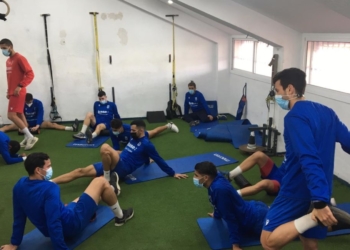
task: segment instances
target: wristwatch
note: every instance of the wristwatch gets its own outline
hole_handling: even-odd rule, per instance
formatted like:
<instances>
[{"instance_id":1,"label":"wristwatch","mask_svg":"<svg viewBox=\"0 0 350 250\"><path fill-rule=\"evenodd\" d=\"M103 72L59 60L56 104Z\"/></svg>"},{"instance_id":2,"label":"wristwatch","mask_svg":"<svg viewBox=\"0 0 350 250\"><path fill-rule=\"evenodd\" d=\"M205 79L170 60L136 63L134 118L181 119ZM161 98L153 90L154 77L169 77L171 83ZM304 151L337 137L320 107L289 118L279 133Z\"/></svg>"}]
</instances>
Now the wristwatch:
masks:
<instances>
[{"instance_id":1,"label":"wristwatch","mask_svg":"<svg viewBox=\"0 0 350 250\"><path fill-rule=\"evenodd\" d=\"M19 84L17 86L21 88L23 88L23 85Z\"/></svg>"},{"instance_id":2,"label":"wristwatch","mask_svg":"<svg viewBox=\"0 0 350 250\"><path fill-rule=\"evenodd\" d=\"M327 203L322 201L313 201L313 205L315 209L322 209L326 207L327 205Z\"/></svg>"}]
</instances>

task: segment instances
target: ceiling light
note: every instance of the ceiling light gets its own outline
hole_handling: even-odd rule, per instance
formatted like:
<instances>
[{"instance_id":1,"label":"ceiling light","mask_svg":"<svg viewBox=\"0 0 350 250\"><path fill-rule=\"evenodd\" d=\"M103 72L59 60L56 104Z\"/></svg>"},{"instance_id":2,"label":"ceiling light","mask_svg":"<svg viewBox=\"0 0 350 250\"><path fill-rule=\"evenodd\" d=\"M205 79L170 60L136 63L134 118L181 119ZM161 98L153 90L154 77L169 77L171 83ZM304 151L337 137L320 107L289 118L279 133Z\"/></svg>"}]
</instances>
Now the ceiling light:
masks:
<instances>
[{"instance_id":1,"label":"ceiling light","mask_svg":"<svg viewBox=\"0 0 350 250\"><path fill-rule=\"evenodd\" d=\"M173 4L173 1L172 0L168 0L168 4Z\"/></svg>"}]
</instances>

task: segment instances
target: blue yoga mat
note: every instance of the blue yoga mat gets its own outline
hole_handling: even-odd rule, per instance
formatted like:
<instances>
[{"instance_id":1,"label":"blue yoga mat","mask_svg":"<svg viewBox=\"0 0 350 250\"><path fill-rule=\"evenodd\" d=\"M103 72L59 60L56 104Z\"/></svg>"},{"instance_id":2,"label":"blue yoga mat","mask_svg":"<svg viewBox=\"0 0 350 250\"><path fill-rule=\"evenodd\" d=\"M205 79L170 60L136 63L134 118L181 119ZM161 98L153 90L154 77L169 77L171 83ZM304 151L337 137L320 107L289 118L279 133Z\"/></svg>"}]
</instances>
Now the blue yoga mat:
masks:
<instances>
[{"instance_id":1,"label":"blue yoga mat","mask_svg":"<svg viewBox=\"0 0 350 250\"><path fill-rule=\"evenodd\" d=\"M251 127L259 127L256 125L251 124L249 125L233 126L229 126L228 129L230 131L231 135L231 140L233 145L236 149L240 148L238 147L245 144L248 144L249 139L251 131L248 129ZM260 132L259 131L255 131L255 137L256 145L262 145L262 136Z\"/></svg>"},{"instance_id":2,"label":"blue yoga mat","mask_svg":"<svg viewBox=\"0 0 350 250\"><path fill-rule=\"evenodd\" d=\"M175 173L186 173L194 171L194 166L198 163L204 161L210 161L216 165L217 167L238 162L237 160L229 156L223 154L219 152L212 152L210 153L202 154L198 155L175 159L166 161L169 166L174 169ZM131 175L128 175L125 181L127 184L131 184L138 183L169 176L161 170L155 162L151 164L146 166L143 166L134 171Z\"/></svg>"},{"instance_id":3,"label":"blue yoga mat","mask_svg":"<svg viewBox=\"0 0 350 250\"><path fill-rule=\"evenodd\" d=\"M66 243L69 249L73 249L75 248L114 218L114 214L108 206L99 206L96 212L97 215L95 220L88 225L79 235L72 239L67 240ZM18 250L29 250L38 249L53 250L54 248L51 242L50 238L44 236L38 229L34 229L34 230L24 235L21 245L19 246Z\"/></svg>"},{"instance_id":4,"label":"blue yoga mat","mask_svg":"<svg viewBox=\"0 0 350 250\"><path fill-rule=\"evenodd\" d=\"M99 147L105 142L109 139L109 136L98 136L94 138L92 143L90 144L87 143L85 139L77 139L67 144L66 147L79 148L95 148Z\"/></svg>"},{"instance_id":5,"label":"blue yoga mat","mask_svg":"<svg viewBox=\"0 0 350 250\"><path fill-rule=\"evenodd\" d=\"M190 131L193 133L200 129L206 129L211 128L219 124L219 121L216 120L216 121L209 122L205 123L201 123L195 126L190 127Z\"/></svg>"},{"instance_id":6,"label":"blue yoga mat","mask_svg":"<svg viewBox=\"0 0 350 250\"><path fill-rule=\"evenodd\" d=\"M238 120L222 123L214 127L207 131L205 140L208 141L227 142L231 142L232 140L231 132L230 132L229 128L239 126L251 124L249 120L247 119L243 119L245 120Z\"/></svg>"},{"instance_id":7,"label":"blue yoga mat","mask_svg":"<svg viewBox=\"0 0 350 250\"><path fill-rule=\"evenodd\" d=\"M197 222L203 234L211 249L215 250L224 249L232 249L232 246L229 240L229 234L228 230L227 225L224 221L220 219L206 218L198 218ZM247 236L243 238L240 247L256 246L261 244L260 241L259 236L251 237L253 236ZM334 236L346 234L350 234L350 228L345 230L341 230L327 233L328 236ZM337 207L349 213L350 213L350 203L344 203L337 205Z\"/></svg>"}]
</instances>

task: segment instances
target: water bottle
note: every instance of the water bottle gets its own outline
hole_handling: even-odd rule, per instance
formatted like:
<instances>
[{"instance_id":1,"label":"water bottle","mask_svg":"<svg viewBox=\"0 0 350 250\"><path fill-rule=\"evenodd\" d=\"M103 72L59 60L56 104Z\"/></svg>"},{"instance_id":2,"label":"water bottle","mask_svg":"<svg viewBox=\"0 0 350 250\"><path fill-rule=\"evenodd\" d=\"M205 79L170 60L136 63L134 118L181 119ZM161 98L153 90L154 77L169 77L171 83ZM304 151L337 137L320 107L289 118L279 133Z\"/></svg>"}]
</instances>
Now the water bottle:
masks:
<instances>
[{"instance_id":1,"label":"water bottle","mask_svg":"<svg viewBox=\"0 0 350 250\"><path fill-rule=\"evenodd\" d=\"M3 120L1 114L0 117L0 129L3 125Z\"/></svg>"}]
</instances>

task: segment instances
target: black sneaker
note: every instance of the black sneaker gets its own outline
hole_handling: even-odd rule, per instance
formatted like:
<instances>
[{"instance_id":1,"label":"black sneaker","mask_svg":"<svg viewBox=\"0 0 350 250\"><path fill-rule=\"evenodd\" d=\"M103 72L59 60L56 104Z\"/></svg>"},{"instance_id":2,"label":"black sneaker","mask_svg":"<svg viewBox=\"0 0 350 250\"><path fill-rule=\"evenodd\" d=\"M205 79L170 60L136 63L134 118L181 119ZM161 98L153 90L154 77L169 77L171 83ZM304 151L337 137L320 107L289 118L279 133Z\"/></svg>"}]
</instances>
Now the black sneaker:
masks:
<instances>
[{"instance_id":1,"label":"black sneaker","mask_svg":"<svg viewBox=\"0 0 350 250\"><path fill-rule=\"evenodd\" d=\"M220 116L220 113L217 117L218 120L227 120L227 116L226 115L222 115L222 113Z\"/></svg>"},{"instance_id":2,"label":"black sneaker","mask_svg":"<svg viewBox=\"0 0 350 250\"><path fill-rule=\"evenodd\" d=\"M85 134L86 136L86 140L87 144L91 144L93 140L92 135L92 133L90 129L87 129Z\"/></svg>"},{"instance_id":3,"label":"black sneaker","mask_svg":"<svg viewBox=\"0 0 350 250\"><path fill-rule=\"evenodd\" d=\"M201 123L200 122L199 120L197 120L190 122L190 124L191 128L193 126L195 126Z\"/></svg>"},{"instance_id":4,"label":"black sneaker","mask_svg":"<svg viewBox=\"0 0 350 250\"><path fill-rule=\"evenodd\" d=\"M229 172L225 171L222 171L218 170L218 174L219 173L225 177L229 182L232 182L233 178L232 180L229 175Z\"/></svg>"},{"instance_id":5,"label":"black sneaker","mask_svg":"<svg viewBox=\"0 0 350 250\"><path fill-rule=\"evenodd\" d=\"M72 124L73 132L77 132L79 127L79 123L78 119L75 119L74 123Z\"/></svg>"},{"instance_id":6,"label":"black sneaker","mask_svg":"<svg viewBox=\"0 0 350 250\"><path fill-rule=\"evenodd\" d=\"M119 184L119 177L117 173L116 172L112 172L110 175L110 185L114 187L114 191L117 196L119 196L121 192L121 190Z\"/></svg>"},{"instance_id":7,"label":"black sneaker","mask_svg":"<svg viewBox=\"0 0 350 250\"><path fill-rule=\"evenodd\" d=\"M115 226L121 226L123 225L134 216L134 212L133 208L129 208L121 211L123 211L123 218L121 218L115 217Z\"/></svg>"},{"instance_id":8,"label":"black sneaker","mask_svg":"<svg viewBox=\"0 0 350 250\"><path fill-rule=\"evenodd\" d=\"M86 135L84 133L80 132L78 133L73 135L73 138L78 139L86 139Z\"/></svg>"}]
</instances>

